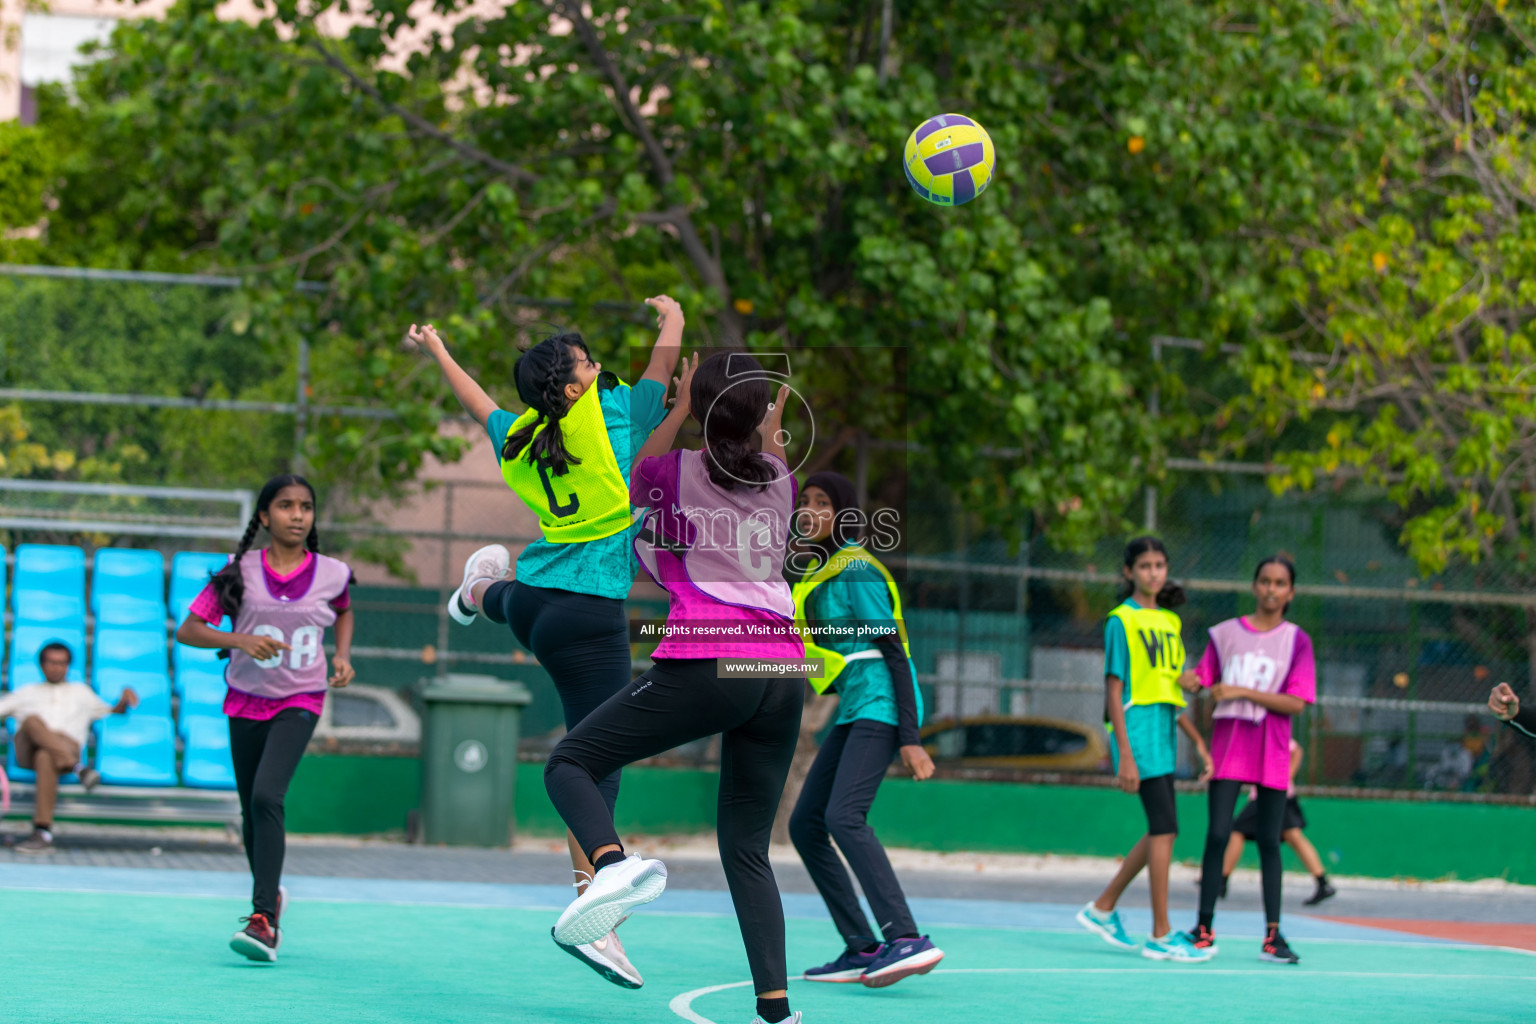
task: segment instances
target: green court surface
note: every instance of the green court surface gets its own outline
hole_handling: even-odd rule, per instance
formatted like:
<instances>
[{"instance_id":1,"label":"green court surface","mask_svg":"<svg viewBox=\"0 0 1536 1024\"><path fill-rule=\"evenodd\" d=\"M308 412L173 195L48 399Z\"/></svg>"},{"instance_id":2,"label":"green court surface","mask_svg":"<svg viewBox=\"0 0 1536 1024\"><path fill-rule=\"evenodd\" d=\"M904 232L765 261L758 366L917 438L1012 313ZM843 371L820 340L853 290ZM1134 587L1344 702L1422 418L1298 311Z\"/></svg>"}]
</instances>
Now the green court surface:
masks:
<instances>
[{"instance_id":1,"label":"green court surface","mask_svg":"<svg viewBox=\"0 0 1536 1024\"><path fill-rule=\"evenodd\" d=\"M552 909L297 900L288 914L280 963L265 966L240 959L224 945L240 912L239 901L213 897L0 889L0 911L6 924L4 1020L77 1023L204 1022L310 1024L345 1022L708 1022L748 1024L754 1012L737 923L728 916L641 912L623 926L624 943L647 982L639 992L612 987L551 944ZM1209 965L1169 965L1118 952L1084 932L946 926L940 938L948 956L937 971L882 990L791 981L791 1001L808 1023L877 1021L881 1024L973 1024L980 1021L1166 1021L1190 1019L1230 1022L1507 1022L1531 1018L1536 992L1536 957L1518 951L1425 942L1359 941L1314 938L1297 946L1306 959L1296 968L1259 964L1254 939L1237 938ZM788 920L789 963L796 971L835 954L827 921Z\"/></svg>"}]
</instances>

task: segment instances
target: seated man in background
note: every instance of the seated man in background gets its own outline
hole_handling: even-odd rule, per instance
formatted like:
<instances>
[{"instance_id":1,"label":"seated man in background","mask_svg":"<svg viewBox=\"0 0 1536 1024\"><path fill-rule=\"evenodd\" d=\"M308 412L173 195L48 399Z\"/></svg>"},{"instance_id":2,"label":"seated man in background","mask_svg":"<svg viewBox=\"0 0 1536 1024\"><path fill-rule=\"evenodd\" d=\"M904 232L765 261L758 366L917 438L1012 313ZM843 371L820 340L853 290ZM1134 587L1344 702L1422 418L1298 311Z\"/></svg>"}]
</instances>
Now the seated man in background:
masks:
<instances>
[{"instance_id":1,"label":"seated man in background","mask_svg":"<svg viewBox=\"0 0 1536 1024\"><path fill-rule=\"evenodd\" d=\"M18 726L10 741L15 745L17 765L36 772L35 799L32 834L14 847L21 853L47 853L53 850L52 824L59 779L75 770L84 751L88 730L95 721L111 714L122 714L139 703L133 689L125 689L115 707L104 702L87 684L65 682L72 659L70 649L62 643L50 643L38 652L45 683L26 686L0 697L0 718L15 717ZM89 766L81 771L81 781L89 790L100 778Z\"/></svg>"}]
</instances>

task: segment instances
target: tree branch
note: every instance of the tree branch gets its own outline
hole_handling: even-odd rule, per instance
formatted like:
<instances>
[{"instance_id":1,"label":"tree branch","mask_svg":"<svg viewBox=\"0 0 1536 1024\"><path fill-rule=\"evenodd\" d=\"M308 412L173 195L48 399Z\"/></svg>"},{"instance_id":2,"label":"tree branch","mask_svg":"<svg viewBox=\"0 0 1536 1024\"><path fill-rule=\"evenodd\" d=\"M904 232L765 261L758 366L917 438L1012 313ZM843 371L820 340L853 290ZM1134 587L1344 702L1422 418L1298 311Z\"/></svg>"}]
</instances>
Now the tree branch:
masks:
<instances>
[{"instance_id":1,"label":"tree branch","mask_svg":"<svg viewBox=\"0 0 1536 1024\"><path fill-rule=\"evenodd\" d=\"M459 139L433 124L424 117L385 98L374 85L366 81L355 72L339 57L318 40L312 39L306 43L321 56L325 63L348 79L354 86L417 130L443 143L469 160L482 164L513 180L531 184L540 180L539 176L517 165L509 163Z\"/></svg>"}]
</instances>

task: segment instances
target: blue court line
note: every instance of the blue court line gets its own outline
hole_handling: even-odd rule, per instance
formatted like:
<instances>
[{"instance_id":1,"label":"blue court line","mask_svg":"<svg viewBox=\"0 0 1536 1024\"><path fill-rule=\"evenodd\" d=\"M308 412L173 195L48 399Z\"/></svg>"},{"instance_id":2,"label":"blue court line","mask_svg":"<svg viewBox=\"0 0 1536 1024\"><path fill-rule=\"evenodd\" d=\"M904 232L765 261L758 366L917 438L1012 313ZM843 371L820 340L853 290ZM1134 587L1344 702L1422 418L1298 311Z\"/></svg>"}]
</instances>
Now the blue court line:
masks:
<instances>
[{"instance_id":1,"label":"blue court line","mask_svg":"<svg viewBox=\"0 0 1536 1024\"><path fill-rule=\"evenodd\" d=\"M306 876L288 876L283 880L294 900L434 905L559 911L574 897L568 885L532 885ZM73 891L227 899L243 903L250 895L250 875L238 872L0 863L0 890ZM911 898L911 911L924 929L937 934L947 927L1042 931L1081 931L1074 918L1079 905L937 898ZM1287 915L1282 924L1287 937L1294 940L1377 941L1414 944L1452 944L1448 940L1340 923L1301 915ZM728 892L670 889L644 912L671 915L735 916ZM1264 932L1263 914L1255 911L1228 911L1218 914L1217 927L1222 936L1259 938ZM826 921L829 916L819 896L787 892L782 895L786 917ZM1122 912L1128 930L1134 937L1151 929L1150 910L1129 908ZM1175 919L1190 912L1174 911ZM1174 921L1175 928L1191 922Z\"/></svg>"}]
</instances>

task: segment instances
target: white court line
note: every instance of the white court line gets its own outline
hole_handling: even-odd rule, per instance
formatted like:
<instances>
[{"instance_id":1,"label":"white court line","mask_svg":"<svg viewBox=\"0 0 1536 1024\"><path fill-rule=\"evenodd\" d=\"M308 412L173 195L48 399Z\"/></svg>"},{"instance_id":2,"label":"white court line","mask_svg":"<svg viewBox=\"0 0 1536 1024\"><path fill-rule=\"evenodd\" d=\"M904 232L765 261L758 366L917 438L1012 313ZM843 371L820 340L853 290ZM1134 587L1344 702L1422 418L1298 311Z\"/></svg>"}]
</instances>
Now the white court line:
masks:
<instances>
[{"instance_id":1,"label":"white court line","mask_svg":"<svg viewBox=\"0 0 1536 1024\"><path fill-rule=\"evenodd\" d=\"M1201 975L1285 977L1303 972L1295 971L1276 971L1273 967L1265 969L1218 969L1189 965L1192 970L1180 970L1176 965L1153 968L972 968L937 969L930 974L1153 974L1169 977L1191 977ZM669 1009L690 1024L718 1024L692 1009L693 1001L709 994L752 985L749 980L704 987L680 994L669 1001ZM1487 974L1451 974L1395 972L1325 971L1305 975L1313 978L1334 977L1364 979L1375 978L1487 981ZM1536 982L1536 977L1517 977L1513 980ZM803 975L788 980L805 980Z\"/></svg>"}]
</instances>

